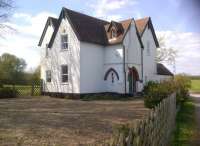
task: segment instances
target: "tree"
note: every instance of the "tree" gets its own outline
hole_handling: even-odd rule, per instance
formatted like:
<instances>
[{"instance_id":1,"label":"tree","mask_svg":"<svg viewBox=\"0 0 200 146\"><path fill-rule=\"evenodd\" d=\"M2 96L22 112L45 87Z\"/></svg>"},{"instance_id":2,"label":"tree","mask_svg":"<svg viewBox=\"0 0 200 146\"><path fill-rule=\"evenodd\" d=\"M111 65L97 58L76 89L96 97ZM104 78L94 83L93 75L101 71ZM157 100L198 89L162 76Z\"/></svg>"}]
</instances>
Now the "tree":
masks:
<instances>
[{"instance_id":1,"label":"tree","mask_svg":"<svg viewBox=\"0 0 200 146\"><path fill-rule=\"evenodd\" d=\"M13 28L8 25L7 25L3 22L5 22L9 19L8 18L10 15L11 10L14 9L14 8L13 4L14 6L13 0L0 0L0 35L2 38L2 33L7 30L14 30Z\"/></svg>"},{"instance_id":2,"label":"tree","mask_svg":"<svg viewBox=\"0 0 200 146\"><path fill-rule=\"evenodd\" d=\"M39 82L40 80L40 66L38 66L35 70L32 76L32 81L35 81Z\"/></svg>"},{"instance_id":3,"label":"tree","mask_svg":"<svg viewBox=\"0 0 200 146\"><path fill-rule=\"evenodd\" d=\"M26 68L26 63L24 59L19 58L14 55L13 55L6 53L1 56L0 57L0 81L5 84L13 84L20 83L22 81L24 76L23 77L25 66Z\"/></svg>"},{"instance_id":4,"label":"tree","mask_svg":"<svg viewBox=\"0 0 200 146\"><path fill-rule=\"evenodd\" d=\"M162 37L161 35L158 39L160 46L161 47L157 49L157 53L156 60L158 62L165 62L171 65L174 65L175 63L175 59L177 55L177 51L172 47L167 47L166 44L166 37L164 34Z\"/></svg>"}]
</instances>

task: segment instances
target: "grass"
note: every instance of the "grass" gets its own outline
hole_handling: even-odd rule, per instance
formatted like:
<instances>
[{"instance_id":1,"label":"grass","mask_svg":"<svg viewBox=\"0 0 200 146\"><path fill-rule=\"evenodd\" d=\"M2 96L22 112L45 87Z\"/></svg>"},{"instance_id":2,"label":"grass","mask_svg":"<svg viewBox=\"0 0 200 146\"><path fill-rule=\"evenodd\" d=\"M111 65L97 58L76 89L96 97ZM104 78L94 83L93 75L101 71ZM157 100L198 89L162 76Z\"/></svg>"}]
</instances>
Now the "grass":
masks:
<instances>
[{"instance_id":1,"label":"grass","mask_svg":"<svg viewBox=\"0 0 200 146\"><path fill-rule=\"evenodd\" d=\"M190 99L189 98L186 102L182 103L180 110L177 115L176 120L176 129L174 133L174 138L172 142L172 146L190 146L190 141L193 136L194 136L196 124L195 121L195 107L193 101Z\"/></svg>"},{"instance_id":2,"label":"grass","mask_svg":"<svg viewBox=\"0 0 200 146\"><path fill-rule=\"evenodd\" d=\"M148 113L149 109L145 108L143 100L139 99L135 99L126 101L115 101L109 100L93 101L71 100L62 99L58 98L42 97L22 97L24 98L2 99L0 101L0 146L16 146L17 142L19 146L65 146L73 146L79 143L82 144L91 143L95 141L100 141L110 137L112 134L114 125L123 124L131 122L136 119L144 118Z\"/></svg>"},{"instance_id":3,"label":"grass","mask_svg":"<svg viewBox=\"0 0 200 146\"><path fill-rule=\"evenodd\" d=\"M15 88L18 92L20 96L27 96L31 95L32 90L32 86L30 85L14 85L16 86L10 85L2 85L5 87ZM39 88L41 87L38 87L36 92L34 92L35 97L36 96L40 95L39 90L40 92Z\"/></svg>"},{"instance_id":4,"label":"grass","mask_svg":"<svg viewBox=\"0 0 200 146\"><path fill-rule=\"evenodd\" d=\"M200 79L192 79L191 81L192 85L191 83L191 90L190 88L191 92L196 92L200 93Z\"/></svg>"}]
</instances>

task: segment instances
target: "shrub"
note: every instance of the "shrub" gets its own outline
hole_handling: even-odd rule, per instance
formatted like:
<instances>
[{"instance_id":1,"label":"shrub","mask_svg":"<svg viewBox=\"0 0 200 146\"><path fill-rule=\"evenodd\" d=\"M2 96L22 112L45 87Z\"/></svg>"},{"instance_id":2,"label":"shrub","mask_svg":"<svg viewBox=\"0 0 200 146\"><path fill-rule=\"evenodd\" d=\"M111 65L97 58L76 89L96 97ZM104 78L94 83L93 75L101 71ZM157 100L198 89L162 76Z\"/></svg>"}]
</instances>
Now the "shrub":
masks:
<instances>
[{"instance_id":1,"label":"shrub","mask_svg":"<svg viewBox=\"0 0 200 146\"><path fill-rule=\"evenodd\" d=\"M173 85L174 85L172 80L168 81L164 81L159 83L157 82L151 82L153 81L148 82L146 86L144 88L145 105L147 107L152 108L159 104L163 99L167 97L172 93L173 93L174 89Z\"/></svg>"},{"instance_id":2,"label":"shrub","mask_svg":"<svg viewBox=\"0 0 200 146\"><path fill-rule=\"evenodd\" d=\"M0 88L0 98L13 98L17 96L17 91L15 89L7 87L2 87L4 88Z\"/></svg>"},{"instance_id":3,"label":"shrub","mask_svg":"<svg viewBox=\"0 0 200 146\"><path fill-rule=\"evenodd\" d=\"M175 84L177 92L177 100L178 102L182 102L186 100L189 96L189 90L191 86L191 81L190 79L187 75L183 74L178 74L180 75L176 75L174 79Z\"/></svg>"},{"instance_id":4,"label":"shrub","mask_svg":"<svg viewBox=\"0 0 200 146\"><path fill-rule=\"evenodd\" d=\"M190 78L183 74L182 74L174 76L174 79L169 80L160 82L151 82L153 81L148 82L144 88L145 106L151 108L152 108L159 104L163 99L167 97L174 92L178 93L177 94L177 103L179 103L185 101L189 95L189 90L191 86L191 83Z\"/></svg>"}]
</instances>

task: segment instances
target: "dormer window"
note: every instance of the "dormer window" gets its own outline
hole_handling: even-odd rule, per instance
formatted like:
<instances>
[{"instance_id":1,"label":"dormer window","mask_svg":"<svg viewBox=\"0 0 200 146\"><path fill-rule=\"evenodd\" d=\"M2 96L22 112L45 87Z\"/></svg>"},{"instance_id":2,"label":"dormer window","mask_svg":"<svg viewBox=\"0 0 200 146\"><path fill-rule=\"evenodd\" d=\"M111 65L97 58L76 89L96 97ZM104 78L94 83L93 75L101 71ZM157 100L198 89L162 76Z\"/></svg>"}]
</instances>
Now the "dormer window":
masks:
<instances>
[{"instance_id":1,"label":"dormer window","mask_svg":"<svg viewBox=\"0 0 200 146\"><path fill-rule=\"evenodd\" d=\"M118 37L117 36L116 30L112 29L111 32L111 39L114 38Z\"/></svg>"}]
</instances>

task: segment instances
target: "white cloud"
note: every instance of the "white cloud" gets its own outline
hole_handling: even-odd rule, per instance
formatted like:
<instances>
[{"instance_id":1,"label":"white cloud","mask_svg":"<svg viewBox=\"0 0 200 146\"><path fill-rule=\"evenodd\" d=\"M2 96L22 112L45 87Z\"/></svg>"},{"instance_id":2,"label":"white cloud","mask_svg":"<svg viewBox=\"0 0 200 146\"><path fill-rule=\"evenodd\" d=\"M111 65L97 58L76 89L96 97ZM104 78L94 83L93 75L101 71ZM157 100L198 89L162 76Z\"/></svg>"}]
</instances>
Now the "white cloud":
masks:
<instances>
[{"instance_id":1,"label":"white cloud","mask_svg":"<svg viewBox=\"0 0 200 146\"><path fill-rule=\"evenodd\" d=\"M6 39L0 38L0 55L6 52L9 53L13 54L17 56L25 59L28 65L27 66L27 71L28 69L37 67L38 64L39 66L40 58L40 50L37 45L38 45L39 40L45 25L48 16L53 16L55 17L57 15L47 12L41 12L34 16L29 14L23 13L18 13L14 14L10 22L6 23L7 25L12 27L18 31L16 32L8 33L4 36L5 38Z\"/></svg>"},{"instance_id":2,"label":"white cloud","mask_svg":"<svg viewBox=\"0 0 200 146\"><path fill-rule=\"evenodd\" d=\"M89 4L90 7L94 9L94 16L104 19L111 20L111 19L118 20L121 18L122 18L122 16L118 14L117 15L115 14L111 15L113 14L110 13L116 10L118 10L128 6L135 5L137 2L137 0L96 0L98 1L92 4Z\"/></svg>"},{"instance_id":3,"label":"white cloud","mask_svg":"<svg viewBox=\"0 0 200 146\"><path fill-rule=\"evenodd\" d=\"M176 65L176 72L179 73L185 73L197 75L200 75L200 33L187 32L183 32L165 31L158 31L160 32L156 32L158 36L163 36L163 34L166 38L166 44L168 47L172 47L177 50ZM170 67L171 69L173 68L171 67Z\"/></svg>"}]
</instances>

